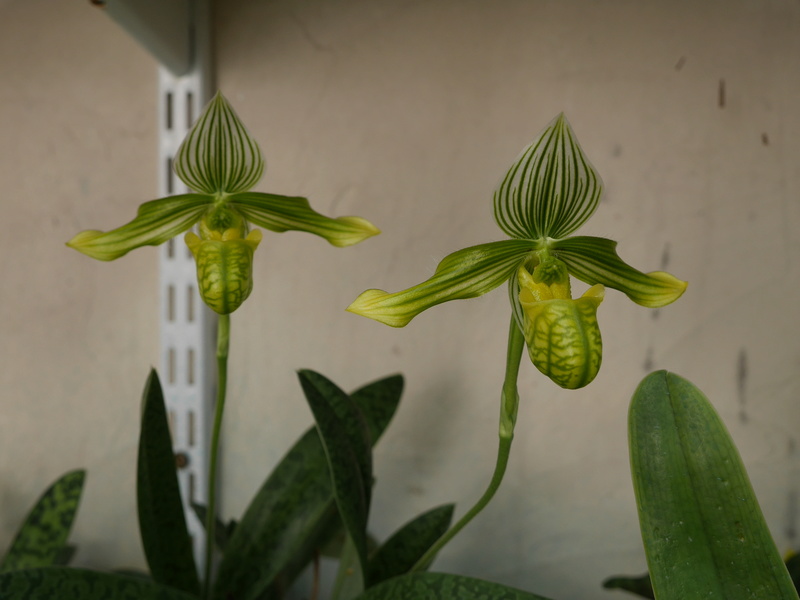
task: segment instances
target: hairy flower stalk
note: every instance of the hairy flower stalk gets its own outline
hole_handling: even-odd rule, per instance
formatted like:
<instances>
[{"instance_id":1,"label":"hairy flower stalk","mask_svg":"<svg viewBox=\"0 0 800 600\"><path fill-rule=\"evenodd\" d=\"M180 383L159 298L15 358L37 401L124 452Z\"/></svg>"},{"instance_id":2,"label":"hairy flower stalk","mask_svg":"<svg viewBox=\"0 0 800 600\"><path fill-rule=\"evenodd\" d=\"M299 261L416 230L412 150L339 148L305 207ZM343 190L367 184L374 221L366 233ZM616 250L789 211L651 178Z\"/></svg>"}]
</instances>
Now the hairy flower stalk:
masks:
<instances>
[{"instance_id":1,"label":"hairy flower stalk","mask_svg":"<svg viewBox=\"0 0 800 600\"><path fill-rule=\"evenodd\" d=\"M484 496L418 563L415 570L427 565L438 550L484 508L500 484L510 451L518 402L516 382L522 345L527 345L529 357L537 369L562 388L579 389L594 380L602 363L602 343L596 312L608 288L619 290L639 305L658 308L674 301L686 291L686 283L665 272L643 273L625 263L616 253L616 242L605 238L572 235L596 210L602 190L602 180L583 152L563 114L555 117L536 140L523 150L497 188L493 198L495 221L510 239L465 248L444 257L432 277L411 288L393 293L371 288L357 297L347 310L395 327L403 327L424 310L448 301L478 297L507 282L513 318L509 336L506 376L501 397L500 442L495 472ZM580 298L571 298L571 275L591 286Z\"/></svg>"}]
</instances>

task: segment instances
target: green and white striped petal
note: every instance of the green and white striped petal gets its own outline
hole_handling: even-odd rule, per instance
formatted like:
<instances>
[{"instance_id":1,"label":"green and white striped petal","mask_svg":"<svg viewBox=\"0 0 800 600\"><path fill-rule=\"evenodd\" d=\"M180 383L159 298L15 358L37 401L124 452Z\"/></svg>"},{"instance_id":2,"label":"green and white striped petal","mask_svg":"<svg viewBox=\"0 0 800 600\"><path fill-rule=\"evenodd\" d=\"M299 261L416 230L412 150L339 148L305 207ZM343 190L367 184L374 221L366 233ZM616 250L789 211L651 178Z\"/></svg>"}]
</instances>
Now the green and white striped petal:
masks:
<instances>
[{"instance_id":1,"label":"green and white striped petal","mask_svg":"<svg viewBox=\"0 0 800 600\"><path fill-rule=\"evenodd\" d=\"M216 195L238 193L252 188L262 176L264 169L264 161L258 145L250 136L226 99L218 92L209 103L181 145L175 157L175 170L180 179L190 188L199 192Z\"/></svg>"},{"instance_id":2,"label":"green and white striped petal","mask_svg":"<svg viewBox=\"0 0 800 600\"><path fill-rule=\"evenodd\" d=\"M535 141L526 148L512 166L494 193L494 213L496 221L502 230L512 238L525 239L562 238L577 230L596 210L602 190L602 182L600 176L585 156L568 122L562 113L555 118Z\"/></svg>"},{"instance_id":3,"label":"green and white striped petal","mask_svg":"<svg viewBox=\"0 0 800 600\"><path fill-rule=\"evenodd\" d=\"M86 230L79 233L68 242L68 246L98 260L111 261L136 248L147 245L158 245L191 228L201 217L213 202L213 198L199 194L185 194L149 201L140 206L136 218L127 224L111 231Z\"/></svg>"},{"instance_id":4,"label":"green and white striped petal","mask_svg":"<svg viewBox=\"0 0 800 600\"><path fill-rule=\"evenodd\" d=\"M493 290L514 275L518 266L525 261L533 249L532 242L524 240L505 240L462 249L449 255L442 260L431 278L409 289L394 294L372 288L364 292L346 309L350 312L364 316L394 327L403 327L421 312L435 305L452 300L473 298Z\"/></svg>"},{"instance_id":5,"label":"green and white striped petal","mask_svg":"<svg viewBox=\"0 0 800 600\"><path fill-rule=\"evenodd\" d=\"M591 285L599 283L625 293L631 300L640 305L652 308L664 306L677 300L684 292L688 284L665 272L657 272L643 273L626 264L618 255L616 251L617 242L604 238L584 236L577 236L571 238L551 241L549 246L557 257L567 265L570 274Z\"/></svg>"},{"instance_id":6,"label":"green and white striped petal","mask_svg":"<svg viewBox=\"0 0 800 600\"><path fill-rule=\"evenodd\" d=\"M335 247L344 247L353 245L380 233L379 229L365 219L353 216L330 218L314 211L306 198L285 196L256 192L246 192L229 196L229 204L241 213L247 221L275 232L283 232L292 230L308 232L322 237Z\"/></svg>"}]
</instances>

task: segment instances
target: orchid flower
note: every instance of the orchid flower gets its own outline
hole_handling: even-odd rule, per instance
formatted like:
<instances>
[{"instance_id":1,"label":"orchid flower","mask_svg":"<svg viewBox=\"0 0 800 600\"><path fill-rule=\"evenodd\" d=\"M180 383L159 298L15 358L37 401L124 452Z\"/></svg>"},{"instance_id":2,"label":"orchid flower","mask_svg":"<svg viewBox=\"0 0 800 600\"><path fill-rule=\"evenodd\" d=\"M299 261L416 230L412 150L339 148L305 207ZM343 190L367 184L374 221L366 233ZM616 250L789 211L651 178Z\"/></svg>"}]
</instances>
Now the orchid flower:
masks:
<instances>
[{"instance_id":1,"label":"orchid flower","mask_svg":"<svg viewBox=\"0 0 800 600\"><path fill-rule=\"evenodd\" d=\"M110 262L143 245L158 245L199 224L199 236L192 232L187 233L185 239L196 260L200 293L207 305L220 314L228 314L240 306L252 291L252 264L253 254L262 238L261 231L249 229L249 223L276 232L295 230L316 234L338 248L353 245L380 232L373 224L359 217L330 218L313 211L307 199L250 191L263 175L264 162L259 146L250 136L226 99L218 92L207 106L179 148L174 163L175 173L194 192L149 201L140 206L136 218L127 224L107 232L91 230L79 232L67 245L93 258Z\"/></svg>"},{"instance_id":2,"label":"orchid flower","mask_svg":"<svg viewBox=\"0 0 800 600\"><path fill-rule=\"evenodd\" d=\"M346 309L394 327L403 327L421 312L443 302L480 296L507 282L514 318L525 339L531 359L535 366L560 386L570 389L582 388L593 380L600 366L602 347L596 312L607 287L621 291L636 303L646 307L661 307L678 299L687 287L686 283L665 272L643 273L625 263L616 252L616 242L605 238L571 235L592 216L598 205L602 189L600 176L586 158L565 117L561 114L551 121L539 137L520 154L494 193L494 216L498 225L511 239L469 247L450 254L441 261L432 277L406 290L394 293L373 289L364 292ZM593 286L581 298L571 299L570 275Z\"/></svg>"}]
</instances>

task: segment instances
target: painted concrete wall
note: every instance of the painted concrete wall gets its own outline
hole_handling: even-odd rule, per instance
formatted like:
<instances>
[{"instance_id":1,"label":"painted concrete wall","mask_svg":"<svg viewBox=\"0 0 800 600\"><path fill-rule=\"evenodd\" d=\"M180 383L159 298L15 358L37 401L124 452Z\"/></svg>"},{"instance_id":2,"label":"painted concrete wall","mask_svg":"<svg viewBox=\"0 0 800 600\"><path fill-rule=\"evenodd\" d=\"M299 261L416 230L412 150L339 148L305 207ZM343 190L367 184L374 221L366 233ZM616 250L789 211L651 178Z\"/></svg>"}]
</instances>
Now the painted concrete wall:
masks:
<instances>
[{"instance_id":1,"label":"painted concrete wall","mask_svg":"<svg viewBox=\"0 0 800 600\"><path fill-rule=\"evenodd\" d=\"M606 575L644 570L626 449L626 403L641 377L652 369L667 368L692 379L713 399L738 444L781 551L796 546L798 475L796 440L800 394L797 292L800 287L800 141L800 5L789 0L673 2L438 1L239 1L217 2L215 21L217 82L263 148L268 169L257 190L308 197L321 213L365 216L384 230L381 236L344 250L302 233L267 234L256 256L256 291L233 319L232 371L224 450L224 516L237 516L286 448L312 422L296 381L296 368L315 368L349 390L388 373L403 372L408 380L401 410L377 451L373 530L382 539L414 514L443 502L456 502L463 511L479 496L492 470L509 309L505 291L434 308L398 331L342 311L363 288L403 289L429 276L441 258L459 248L504 237L491 218L491 192L517 153L562 109L607 186L602 204L582 233L617 238L622 256L644 271L666 268L691 284L681 301L658 311L644 309L611 291L599 311L605 346L604 365L595 383L581 392L560 391L529 365L523 366L517 435L507 478L493 505L440 555L437 569L485 577L561 599L610 598L599 586ZM73 540L80 546L77 563L100 568L142 565L133 498L139 393L148 369L158 361L156 249L143 249L110 264L94 262L62 246L79 229L112 227L128 220L155 191L155 63L107 18L84 3L8 0L0 5L0 177L6 226L0 239L1 265L0 546L6 544L29 505L46 484L68 468L88 467L88 486Z\"/></svg>"}]
</instances>

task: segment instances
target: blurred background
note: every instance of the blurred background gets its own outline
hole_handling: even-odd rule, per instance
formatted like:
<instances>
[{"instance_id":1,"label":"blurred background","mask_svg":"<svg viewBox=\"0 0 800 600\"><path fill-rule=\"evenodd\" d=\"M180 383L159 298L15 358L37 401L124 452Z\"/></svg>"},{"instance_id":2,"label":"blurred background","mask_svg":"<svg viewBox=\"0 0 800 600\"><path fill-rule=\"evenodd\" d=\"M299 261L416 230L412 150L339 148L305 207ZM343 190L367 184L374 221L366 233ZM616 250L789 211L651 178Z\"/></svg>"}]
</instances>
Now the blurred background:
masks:
<instances>
[{"instance_id":1,"label":"blurred background","mask_svg":"<svg viewBox=\"0 0 800 600\"><path fill-rule=\"evenodd\" d=\"M491 193L518 153L562 110L607 187L597 213L579 234L616 238L620 255L642 271L666 269L690 284L679 302L654 312L610 290L598 313L605 347L603 366L594 384L580 391L561 391L523 358L520 415L507 479L491 506L440 554L435 569L490 579L562 600L591 600L623 595L600 589L605 576L646 570L628 465L626 415L629 398L642 377L655 368L676 371L705 390L732 431L781 552L797 547L800 401L800 265L800 4L793 0L596 1L224 0L213 4L215 81L261 146L268 165L257 191L306 196L320 213L365 216L384 233L350 249L334 249L321 239L299 233L267 234L255 257L255 292L232 319L231 375L223 442L221 515L236 518L288 447L312 422L296 378L297 368L317 369L348 391L395 371L406 375L406 390L397 416L377 449L371 529L380 540L418 512L452 501L461 515L481 494L493 469L509 310L506 290L433 308L399 331L343 311L364 288L402 289L426 279L446 253L504 237L492 218ZM139 203L157 197L157 65L153 58L89 1L0 0L0 178L3 227L0 237L0 548L5 548L28 509L47 484L71 468L88 469L87 487L71 540L80 547L74 564L101 569L144 566L135 513L135 467L140 393L149 368L159 364L157 249L146 247L110 264L94 261L63 246L80 229L110 229L132 219Z\"/></svg>"}]
</instances>

